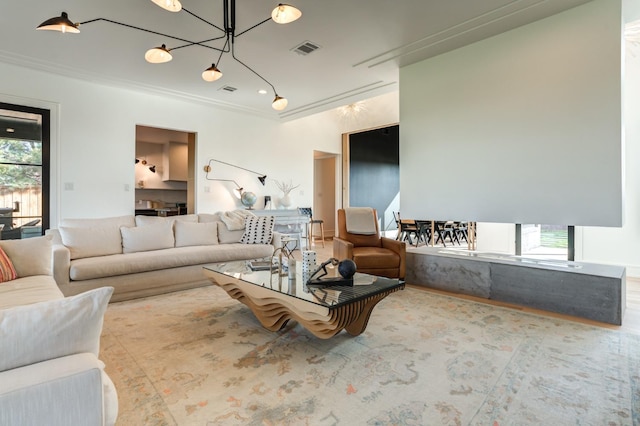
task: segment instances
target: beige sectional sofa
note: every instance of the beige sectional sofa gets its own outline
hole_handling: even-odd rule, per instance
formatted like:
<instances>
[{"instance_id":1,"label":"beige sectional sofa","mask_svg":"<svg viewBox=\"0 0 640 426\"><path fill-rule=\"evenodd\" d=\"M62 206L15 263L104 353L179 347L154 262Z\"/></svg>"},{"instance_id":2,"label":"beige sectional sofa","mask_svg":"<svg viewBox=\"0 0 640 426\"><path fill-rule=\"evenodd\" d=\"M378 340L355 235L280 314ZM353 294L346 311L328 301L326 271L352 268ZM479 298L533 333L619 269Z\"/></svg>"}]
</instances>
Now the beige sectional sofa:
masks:
<instances>
[{"instance_id":1,"label":"beige sectional sofa","mask_svg":"<svg viewBox=\"0 0 640 426\"><path fill-rule=\"evenodd\" d=\"M241 229L232 228L219 213L163 217L127 216L93 219L64 219L58 228L47 232L54 237L53 258L54 279L65 296L74 295L97 287L109 286L115 288L111 301L118 301L170 292L209 284L202 271L203 265L226 261L262 258L272 255L274 248L269 242L263 243L240 243L245 233L244 223ZM270 218L255 218L262 221Z\"/></svg>"},{"instance_id":2,"label":"beige sectional sofa","mask_svg":"<svg viewBox=\"0 0 640 426\"><path fill-rule=\"evenodd\" d=\"M99 345L104 313L112 292L112 288L101 288L72 297L64 297L52 277L51 256L52 245L49 236L28 239L0 241L0 247L9 259L8 263L0 262L4 271L10 266L17 276L0 283L0 425L114 425L118 411L118 402L115 387L103 370L104 365L98 358Z\"/></svg>"}]
</instances>

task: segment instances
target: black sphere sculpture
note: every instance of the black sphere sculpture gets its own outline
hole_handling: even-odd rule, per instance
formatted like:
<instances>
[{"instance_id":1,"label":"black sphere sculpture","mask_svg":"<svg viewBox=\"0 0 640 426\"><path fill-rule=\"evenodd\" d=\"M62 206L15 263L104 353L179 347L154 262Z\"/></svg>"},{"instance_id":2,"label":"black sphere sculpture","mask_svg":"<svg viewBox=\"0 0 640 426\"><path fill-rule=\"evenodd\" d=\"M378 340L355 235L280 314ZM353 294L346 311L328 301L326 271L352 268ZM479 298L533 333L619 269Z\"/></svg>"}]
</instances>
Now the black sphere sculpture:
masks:
<instances>
[{"instance_id":1,"label":"black sphere sculpture","mask_svg":"<svg viewBox=\"0 0 640 426\"><path fill-rule=\"evenodd\" d=\"M348 279L352 278L356 272L357 267L355 261L348 259L340 261L338 267L338 271L343 278Z\"/></svg>"}]
</instances>

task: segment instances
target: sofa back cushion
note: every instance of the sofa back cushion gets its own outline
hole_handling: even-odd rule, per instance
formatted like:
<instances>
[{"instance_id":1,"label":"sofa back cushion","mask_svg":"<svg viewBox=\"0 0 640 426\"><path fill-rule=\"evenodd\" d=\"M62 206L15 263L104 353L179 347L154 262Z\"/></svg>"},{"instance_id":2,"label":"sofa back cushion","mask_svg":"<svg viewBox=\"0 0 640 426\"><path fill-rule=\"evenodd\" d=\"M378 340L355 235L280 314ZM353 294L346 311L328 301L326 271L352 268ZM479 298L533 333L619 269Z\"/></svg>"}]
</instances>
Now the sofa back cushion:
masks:
<instances>
[{"instance_id":1,"label":"sofa back cushion","mask_svg":"<svg viewBox=\"0 0 640 426\"><path fill-rule=\"evenodd\" d=\"M198 219L200 223L205 223L216 222L217 226L218 240L220 244L239 243L243 236L245 231L244 229L236 230L229 230L226 224L220 220L220 213L212 214L208 214L204 213L198 215Z\"/></svg>"},{"instance_id":2,"label":"sofa back cushion","mask_svg":"<svg viewBox=\"0 0 640 426\"><path fill-rule=\"evenodd\" d=\"M17 240L0 240L0 247L7 255L14 267L18 278L36 275L52 275L52 269L51 265L52 259L52 245L50 236L37 237Z\"/></svg>"},{"instance_id":3,"label":"sofa back cushion","mask_svg":"<svg viewBox=\"0 0 640 426\"><path fill-rule=\"evenodd\" d=\"M113 291L113 287L101 287L75 296L6 309L0 311L0 372L63 356L87 352L98 356L104 314Z\"/></svg>"},{"instance_id":4,"label":"sofa back cushion","mask_svg":"<svg viewBox=\"0 0 640 426\"><path fill-rule=\"evenodd\" d=\"M75 259L116 254L122 253L122 240L119 228L112 225L100 226L91 227L74 227L60 226L59 231L63 244L69 249L71 260Z\"/></svg>"},{"instance_id":5,"label":"sofa back cushion","mask_svg":"<svg viewBox=\"0 0 640 426\"><path fill-rule=\"evenodd\" d=\"M156 224L161 223L168 221L173 222L177 221L188 222L198 222L198 216L194 214L188 215L182 215L162 217L163 216L149 216L139 215L135 216L135 222L136 226L143 226Z\"/></svg>"},{"instance_id":6,"label":"sofa back cushion","mask_svg":"<svg viewBox=\"0 0 640 426\"><path fill-rule=\"evenodd\" d=\"M173 221L164 221L153 225L149 225L134 227L122 227L120 230L122 238L123 253L130 253L144 251L157 250L174 247Z\"/></svg>"},{"instance_id":7,"label":"sofa back cushion","mask_svg":"<svg viewBox=\"0 0 640 426\"><path fill-rule=\"evenodd\" d=\"M78 228L109 227L110 225L114 228L118 229L122 226L135 226L135 220L133 215L125 215L127 216L122 216L102 218L87 218L67 219L63 219L59 226Z\"/></svg>"},{"instance_id":8,"label":"sofa back cushion","mask_svg":"<svg viewBox=\"0 0 640 426\"><path fill-rule=\"evenodd\" d=\"M218 244L218 234L217 230L218 226L218 222L198 223L176 221L174 225L175 243L175 247L193 246L200 245L209 245Z\"/></svg>"}]
</instances>

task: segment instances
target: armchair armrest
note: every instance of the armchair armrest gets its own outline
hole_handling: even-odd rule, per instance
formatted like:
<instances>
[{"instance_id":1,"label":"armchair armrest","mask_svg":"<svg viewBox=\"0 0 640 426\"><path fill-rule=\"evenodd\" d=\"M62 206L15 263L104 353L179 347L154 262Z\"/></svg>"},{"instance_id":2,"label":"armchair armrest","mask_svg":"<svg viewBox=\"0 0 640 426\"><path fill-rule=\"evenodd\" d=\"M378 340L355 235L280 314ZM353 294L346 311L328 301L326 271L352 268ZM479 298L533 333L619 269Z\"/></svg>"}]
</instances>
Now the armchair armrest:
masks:
<instances>
[{"instance_id":1,"label":"armchair armrest","mask_svg":"<svg viewBox=\"0 0 640 426\"><path fill-rule=\"evenodd\" d=\"M400 257L399 275L400 279L404 279L406 270L406 243L398 240L382 237L381 242L382 247L393 251L399 255Z\"/></svg>"},{"instance_id":2,"label":"armchair armrest","mask_svg":"<svg viewBox=\"0 0 640 426\"><path fill-rule=\"evenodd\" d=\"M52 247L52 266L54 279L59 288L64 292L64 288L69 285L70 277L70 252L68 248L61 244L54 244Z\"/></svg>"},{"instance_id":3,"label":"armchair armrest","mask_svg":"<svg viewBox=\"0 0 640 426\"><path fill-rule=\"evenodd\" d=\"M341 239L337 237L333 237L333 257L338 258L336 259L341 260L348 259L353 260L353 244L345 240Z\"/></svg>"}]
</instances>

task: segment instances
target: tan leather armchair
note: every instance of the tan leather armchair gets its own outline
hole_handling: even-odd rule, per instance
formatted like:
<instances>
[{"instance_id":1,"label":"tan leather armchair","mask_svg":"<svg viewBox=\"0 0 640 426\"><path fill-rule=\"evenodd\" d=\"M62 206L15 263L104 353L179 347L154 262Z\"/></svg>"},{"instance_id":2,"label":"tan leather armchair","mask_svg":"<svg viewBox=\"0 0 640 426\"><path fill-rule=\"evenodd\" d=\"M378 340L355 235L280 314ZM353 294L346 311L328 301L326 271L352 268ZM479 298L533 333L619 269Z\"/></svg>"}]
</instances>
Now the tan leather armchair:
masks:
<instances>
[{"instance_id":1,"label":"tan leather armchair","mask_svg":"<svg viewBox=\"0 0 640 426\"><path fill-rule=\"evenodd\" d=\"M376 226L376 235L364 235L347 233L345 209L338 209L338 237L333 238L333 256L339 260L350 259L356 263L358 272L387 277L404 279L406 266L406 246L404 242L380 236L377 218L377 212L373 210Z\"/></svg>"}]
</instances>

